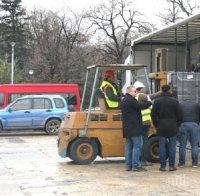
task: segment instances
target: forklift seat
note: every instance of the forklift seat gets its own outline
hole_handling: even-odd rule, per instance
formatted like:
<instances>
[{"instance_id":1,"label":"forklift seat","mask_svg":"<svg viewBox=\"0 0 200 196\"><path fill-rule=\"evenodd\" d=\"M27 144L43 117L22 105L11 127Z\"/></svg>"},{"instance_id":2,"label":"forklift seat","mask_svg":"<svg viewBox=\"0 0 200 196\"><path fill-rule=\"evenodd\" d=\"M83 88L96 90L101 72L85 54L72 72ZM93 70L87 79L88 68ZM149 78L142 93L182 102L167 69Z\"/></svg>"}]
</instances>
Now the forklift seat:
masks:
<instances>
[{"instance_id":1,"label":"forklift seat","mask_svg":"<svg viewBox=\"0 0 200 196\"><path fill-rule=\"evenodd\" d=\"M98 100L99 106L101 111L106 111L108 109L106 107L104 98L98 98Z\"/></svg>"}]
</instances>

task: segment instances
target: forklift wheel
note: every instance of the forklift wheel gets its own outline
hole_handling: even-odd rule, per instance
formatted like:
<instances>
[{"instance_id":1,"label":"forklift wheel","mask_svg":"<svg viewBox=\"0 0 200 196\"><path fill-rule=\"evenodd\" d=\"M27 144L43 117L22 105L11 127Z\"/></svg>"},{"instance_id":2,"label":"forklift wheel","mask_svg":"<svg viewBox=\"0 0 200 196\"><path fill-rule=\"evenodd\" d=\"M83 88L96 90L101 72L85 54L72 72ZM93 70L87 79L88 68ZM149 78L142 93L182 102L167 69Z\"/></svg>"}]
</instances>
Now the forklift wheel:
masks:
<instances>
[{"instance_id":1,"label":"forklift wheel","mask_svg":"<svg viewBox=\"0 0 200 196\"><path fill-rule=\"evenodd\" d=\"M98 152L98 146L96 142L95 141L88 138L80 138L75 140L74 140L70 146L70 157L75 163L83 165L84 164L89 164L94 161L97 156Z\"/></svg>"},{"instance_id":2,"label":"forklift wheel","mask_svg":"<svg viewBox=\"0 0 200 196\"><path fill-rule=\"evenodd\" d=\"M150 163L151 162L155 163L160 161L159 152L159 136L154 136L150 138L149 137L147 151L146 153L147 159ZM166 143L167 153L166 151L167 157L165 158L168 158L169 150L169 146L168 142Z\"/></svg>"}]
</instances>

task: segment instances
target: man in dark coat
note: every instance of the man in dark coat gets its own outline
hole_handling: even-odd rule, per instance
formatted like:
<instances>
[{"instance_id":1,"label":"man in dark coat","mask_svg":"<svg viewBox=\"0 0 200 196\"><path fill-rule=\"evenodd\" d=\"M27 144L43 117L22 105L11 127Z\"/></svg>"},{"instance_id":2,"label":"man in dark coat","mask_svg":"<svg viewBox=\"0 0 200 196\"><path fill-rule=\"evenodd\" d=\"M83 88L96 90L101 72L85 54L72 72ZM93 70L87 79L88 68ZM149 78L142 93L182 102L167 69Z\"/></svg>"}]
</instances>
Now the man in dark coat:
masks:
<instances>
[{"instance_id":1,"label":"man in dark coat","mask_svg":"<svg viewBox=\"0 0 200 196\"><path fill-rule=\"evenodd\" d=\"M140 103L136 100L135 95L136 97L136 91L135 87L131 86L127 88L127 92L124 98L121 103L122 116L123 130L123 137L126 138L125 149L125 160L126 170L129 171L133 170L134 171L144 171L145 169L141 167L140 157L141 155L141 150L143 142L142 143L143 128L141 112L142 109L144 109L148 108L151 104L152 103L148 101L144 103Z\"/></svg>"},{"instance_id":2,"label":"man in dark coat","mask_svg":"<svg viewBox=\"0 0 200 196\"><path fill-rule=\"evenodd\" d=\"M169 85L163 85L162 88L162 93L160 97L154 102L151 115L153 123L157 130L157 133L160 137L159 143L160 163L161 164L160 171L166 171L166 145L168 139L169 141L169 171L175 171L176 169L175 165L176 145L176 139L178 132L179 127L181 123L181 119L182 117L180 108L178 100L172 97L172 94Z\"/></svg>"}]
</instances>

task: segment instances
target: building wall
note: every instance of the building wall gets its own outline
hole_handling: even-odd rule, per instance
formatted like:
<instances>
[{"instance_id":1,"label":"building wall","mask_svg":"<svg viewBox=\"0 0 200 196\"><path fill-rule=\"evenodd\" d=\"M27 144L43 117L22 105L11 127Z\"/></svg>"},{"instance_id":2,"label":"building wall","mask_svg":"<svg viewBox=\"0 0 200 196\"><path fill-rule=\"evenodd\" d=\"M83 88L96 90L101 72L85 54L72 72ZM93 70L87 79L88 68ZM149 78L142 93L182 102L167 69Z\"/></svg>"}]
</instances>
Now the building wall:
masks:
<instances>
[{"instance_id":1,"label":"building wall","mask_svg":"<svg viewBox=\"0 0 200 196\"><path fill-rule=\"evenodd\" d=\"M151 57L151 48L150 44L139 44L134 47L135 55L135 63L138 64L142 64L147 65L147 72L150 73ZM153 68L152 72L155 72L156 68L155 61L156 63L155 50L155 49L160 48L166 48L168 52L167 51L167 56L166 71L175 71L175 49L174 45L153 45L152 48L152 68ZM200 62L200 38L189 43L190 45L190 64L194 64L196 67L197 63L200 63ZM182 71L186 71L186 50L185 45L181 45L177 46L177 70L181 72ZM141 69L137 74L139 77L135 79L137 79L145 84L147 92L148 92L148 84L144 73ZM155 91L155 85L156 84L152 83L152 87L150 84L149 86L151 86L153 90L154 93Z\"/></svg>"},{"instance_id":2,"label":"building wall","mask_svg":"<svg viewBox=\"0 0 200 196\"><path fill-rule=\"evenodd\" d=\"M151 55L151 48L150 44L146 45L137 45L135 48L135 63L142 64L144 64L148 66L148 70L150 73ZM165 48L168 50L167 59L167 63L166 67L167 71L174 71L175 69L175 49L173 45L154 45L152 46L153 52L153 59L152 57L153 63L153 71L155 71L155 49L160 48ZM177 65L178 71L184 71L185 69L185 47L183 46L178 46L177 51Z\"/></svg>"},{"instance_id":3,"label":"building wall","mask_svg":"<svg viewBox=\"0 0 200 196\"><path fill-rule=\"evenodd\" d=\"M190 52L191 64L197 65L195 64L200 63L200 38L197 39L191 42L190 48Z\"/></svg>"}]
</instances>

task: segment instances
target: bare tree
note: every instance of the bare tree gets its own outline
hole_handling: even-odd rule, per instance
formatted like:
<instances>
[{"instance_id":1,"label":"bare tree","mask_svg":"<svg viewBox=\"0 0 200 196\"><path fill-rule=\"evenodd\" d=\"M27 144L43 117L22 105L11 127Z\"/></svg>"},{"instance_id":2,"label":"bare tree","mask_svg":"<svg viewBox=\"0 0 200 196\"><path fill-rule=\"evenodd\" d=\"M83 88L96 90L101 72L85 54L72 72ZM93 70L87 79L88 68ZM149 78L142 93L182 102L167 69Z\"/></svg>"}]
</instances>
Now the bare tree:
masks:
<instances>
[{"instance_id":1,"label":"bare tree","mask_svg":"<svg viewBox=\"0 0 200 196\"><path fill-rule=\"evenodd\" d=\"M160 12L159 16L164 24L168 25L169 24L174 23L179 20L181 19L180 14L180 10L178 6L175 2L175 0L167 0L168 4L169 4L169 8L166 9L166 13L165 14L161 13Z\"/></svg>"},{"instance_id":2,"label":"bare tree","mask_svg":"<svg viewBox=\"0 0 200 196\"><path fill-rule=\"evenodd\" d=\"M163 23L168 25L169 24L174 23L181 19L183 19L186 15L187 17L195 13L195 11L197 11L199 7L199 5L197 5L197 1L195 0L166 0L169 6L166 10L166 13L160 13L159 16L162 19Z\"/></svg>"},{"instance_id":3,"label":"bare tree","mask_svg":"<svg viewBox=\"0 0 200 196\"><path fill-rule=\"evenodd\" d=\"M76 51L81 48L83 44L88 41L85 34L81 33L81 27L82 17L77 15L72 12L68 13L69 17L65 16L67 15L60 16L57 14L52 12L34 11L31 18L30 27L33 37L34 38L31 44L32 46L32 55L30 59L30 63L29 67L31 67L39 77L37 77L40 82L73 82L80 79L79 77L73 77L75 73L79 73L80 71L79 64L80 60L78 59L81 57L74 58L75 52Z\"/></svg>"},{"instance_id":4,"label":"bare tree","mask_svg":"<svg viewBox=\"0 0 200 196\"><path fill-rule=\"evenodd\" d=\"M67 82L72 80L73 79L68 76L73 76L76 74L74 73L79 73L81 67L79 59L82 56L77 56L75 55L79 52L77 51L82 48L88 40L86 34L82 32L82 26L83 15L79 15L72 12L73 17L72 18L66 17L64 14L60 19L62 30L62 50L63 56L62 54L63 60L62 58L63 65L60 70L60 75L62 75L62 79ZM76 56L76 58L73 57Z\"/></svg>"},{"instance_id":5,"label":"bare tree","mask_svg":"<svg viewBox=\"0 0 200 196\"><path fill-rule=\"evenodd\" d=\"M93 9L87 13L87 18L91 21L91 26L90 28L94 29L94 33L98 32L101 38L101 42L99 42L100 50L104 52L108 58L109 57L111 58L109 59L115 63L123 63L125 55L124 54L126 48L130 43L131 38L137 34L149 32L152 30L152 26L149 23L141 21L141 14L134 9L132 2L125 0L110 0L108 5L105 4L101 4Z\"/></svg>"},{"instance_id":6,"label":"bare tree","mask_svg":"<svg viewBox=\"0 0 200 196\"><path fill-rule=\"evenodd\" d=\"M59 56L60 52L61 33L62 29L59 23L59 19L56 14L52 12L44 13L46 12L38 11L34 11L32 14L30 23L30 27L34 40L33 38L32 47L32 57L30 60L30 66L35 69L35 74L38 74L44 77L38 77L38 79L42 79L45 81L52 80L56 77L56 73L57 71L56 66L60 64L60 60Z\"/></svg>"},{"instance_id":7,"label":"bare tree","mask_svg":"<svg viewBox=\"0 0 200 196\"><path fill-rule=\"evenodd\" d=\"M195 11L199 6L197 4L197 0L174 0L175 2L182 12L188 16L192 15L192 13L193 15Z\"/></svg>"}]
</instances>

